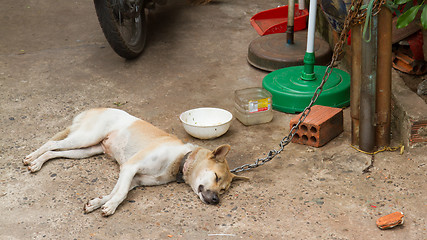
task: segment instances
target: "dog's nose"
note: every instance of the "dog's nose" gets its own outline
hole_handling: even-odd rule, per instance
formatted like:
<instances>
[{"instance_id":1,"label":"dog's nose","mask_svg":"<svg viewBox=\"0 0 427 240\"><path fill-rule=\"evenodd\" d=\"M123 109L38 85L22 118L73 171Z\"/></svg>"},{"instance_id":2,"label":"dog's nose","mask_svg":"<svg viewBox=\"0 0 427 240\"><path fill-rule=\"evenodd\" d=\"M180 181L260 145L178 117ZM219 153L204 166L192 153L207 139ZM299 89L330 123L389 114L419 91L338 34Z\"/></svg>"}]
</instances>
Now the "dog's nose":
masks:
<instances>
[{"instance_id":1,"label":"dog's nose","mask_svg":"<svg viewBox=\"0 0 427 240\"><path fill-rule=\"evenodd\" d=\"M204 185L200 185L199 187L199 191L201 191L201 194L204 202L210 204L215 205L219 203L220 201L220 199L217 193L213 191L209 190L205 190L203 186Z\"/></svg>"},{"instance_id":2,"label":"dog's nose","mask_svg":"<svg viewBox=\"0 0 427 240\"><path fill-rule=\"evenodd\" d=\"M220 200L217 194L214 194L211 200L211 204L215 205L219 203Z\"/></svg>"}]
</instances>

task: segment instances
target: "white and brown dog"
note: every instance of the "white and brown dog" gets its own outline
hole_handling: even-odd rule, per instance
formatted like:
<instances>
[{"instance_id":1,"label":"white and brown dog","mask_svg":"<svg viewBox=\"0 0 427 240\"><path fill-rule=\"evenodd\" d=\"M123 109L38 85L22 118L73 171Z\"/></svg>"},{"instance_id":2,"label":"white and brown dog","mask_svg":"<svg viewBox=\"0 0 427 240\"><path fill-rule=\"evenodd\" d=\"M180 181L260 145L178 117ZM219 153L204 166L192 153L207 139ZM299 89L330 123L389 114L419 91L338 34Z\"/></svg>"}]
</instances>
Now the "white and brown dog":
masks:
<instances>
[{"instance_id":1,"label":"white and brown dog","mask_svg":"<svg viewBox=\"0 0 427 240\"><path fill-rule=\"evenodd\" d=\"M24 162L32 173L38 171L46 161L56 158L64 158L79 159L105 153L111 156L120 164L120 172L118 180L112 192L108 195L90 200L84 207L84 212L89 213L101 207L103 216L108 216L113 214L120 203L126 198L128 191L137 186L145 186L165 184L173 181L182 180L191 186L193 190L205 204L219 204L219 195L227 191L233 179L248 179L244 177L237 176L230 172L228 164L225 158L230 149L230 145L223 145L218 147L213 151L190 144L185 144L177 138L155 127L149 123L133 116L121 110L102 108L94 109L83 112L74 118L71 126L56 135L49 141L25 158Z\"/></svg>"}]
</instances>

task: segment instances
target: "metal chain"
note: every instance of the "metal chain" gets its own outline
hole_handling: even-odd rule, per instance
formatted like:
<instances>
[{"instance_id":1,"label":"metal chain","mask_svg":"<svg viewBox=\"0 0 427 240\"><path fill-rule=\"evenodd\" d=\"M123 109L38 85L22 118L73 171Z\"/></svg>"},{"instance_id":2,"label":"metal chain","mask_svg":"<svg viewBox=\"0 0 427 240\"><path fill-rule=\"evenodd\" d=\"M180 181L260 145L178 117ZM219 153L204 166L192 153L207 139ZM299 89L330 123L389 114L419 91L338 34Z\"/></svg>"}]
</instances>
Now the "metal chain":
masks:
<instances>
[{"instance_id":1,"label":"metal chain","mask_svg":"<svg viewBox=\"0 0 427 240\"><path fill-rule=\"evenodd\" d=\"M353 25L354 24L358 24L362 23L365 19L367 10L367 8L362 8L364 9L359 9L358 13L355 16L352 20ZM383 5L387 4L387 0L376 0L373 5L372 14L372 16L376 16L381 10Z\"/></svg>"},{"instance_id":2,"label":"metal chain","mask_svg":"<svg viewBox=\"0 0 427 240\"><path fill-rule=\"evenodd\" d=\"M232 173L236 173L249 170L265 164L273 159L284 150L284 147L288 145L292 140L298 129L300 124L304 121L310 112L312 107L318 98L322 91L324 85L328 79L331 74L335 64L342 51L343 46L346 40L351 24L355 23L356 24L361 22L366 12L360 13L360 8L362 4L362 0L356 0L352 2L345 20L343 26L338 42L335 45L331 62L327 67L324 75L320 84L315 91L309 105L305 108L300 117L297 123L291 129L288 135L283 138L280 142L278 150L274 149L269 151L266 157L262 158L258 158L253 164L245 164L239 167L235 168L231 170ZM375 9L380 9L385 2L385 0L375 0ZM380 10L376 10L374 14L375 16Z\"/></svg>"}]
</instances>

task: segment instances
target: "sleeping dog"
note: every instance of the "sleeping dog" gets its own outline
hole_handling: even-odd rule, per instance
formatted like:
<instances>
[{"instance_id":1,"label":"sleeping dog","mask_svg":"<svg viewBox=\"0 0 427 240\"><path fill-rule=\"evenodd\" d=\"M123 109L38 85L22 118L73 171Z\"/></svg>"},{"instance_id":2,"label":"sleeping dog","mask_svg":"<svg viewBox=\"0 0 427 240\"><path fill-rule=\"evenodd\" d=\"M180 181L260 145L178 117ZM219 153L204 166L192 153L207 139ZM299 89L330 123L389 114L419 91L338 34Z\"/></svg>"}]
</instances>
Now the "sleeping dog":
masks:
<instances>
[{"instance_id":1,"label":"sleeping dog","mask_svg":"<svg viewBox=\"0 0 427 240\"><path fill-rule=\"evenodd\" d=\"M118 180L112 192L108 195L90 200L84 207L85 214L91 212L101 207L102 215L107 216L112 215L120 203L126 198L128 191L137 186L150 186L164 184L174 181L181 181L188 184L205 204L219 204L219 195L223 193L229 188L232 181L236 179L247 179L230 172L226 157L230 149L230 145L222 145L211 151L207 149L190 144L185 144L176 137L165 132L148 123L121 110L115 109L100 108L82 112L73 119L72 125L56 135L49 141L25 158L23 162L31 172L38 172L46 161L56 158L67 158L76 159L85 158L104 153L115 159L120 164L120 172Z\"/></svg>"}]
</instances>

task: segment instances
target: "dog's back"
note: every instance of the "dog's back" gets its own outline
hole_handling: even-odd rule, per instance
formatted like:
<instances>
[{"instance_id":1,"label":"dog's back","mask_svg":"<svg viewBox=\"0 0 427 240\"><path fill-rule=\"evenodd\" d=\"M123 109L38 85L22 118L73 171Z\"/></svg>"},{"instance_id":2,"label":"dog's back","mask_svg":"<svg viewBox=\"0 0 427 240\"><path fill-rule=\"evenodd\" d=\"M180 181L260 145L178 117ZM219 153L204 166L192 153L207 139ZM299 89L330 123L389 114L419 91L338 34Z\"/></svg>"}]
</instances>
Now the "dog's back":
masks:
<instances>
[{"instance_id":1,"label":"dog's back","mask_svg":"<svg viewBox=\"0 0 427 240\"><path fill-rule=\"evenodd\" d=\"M104 135L104 138L110 132L120 129L125 128L132 124L135 121L139 119L135 117L122 110L109 108L98 108L92 109L82 112L73 119L73 123L70 127L70 135L78 131L82 131L87 132L91 134L94 132L99 133L96 135Z\"/></svg>"},{"instance_id":2,"label":"dog's back","mask_svg":"<svg viewBox=\"0 0 427 240\"><path fill-rule=\"evenodd\" d=\"M104 139L101 143L105 153L113 157L121 165L129 160L133 161L132 157L136 154L142 152L154 152L162 146L168 146L169 152L172 146L183 146L183 142L173 135L169 134L164 131L141 119L137 119L126 127L111 131ZM167 155L168 151L167 151L159 155ZM179 153L183 150L178 149ZM178 153L177 155L182 155Z\"/></svg>"}]
</instances>

